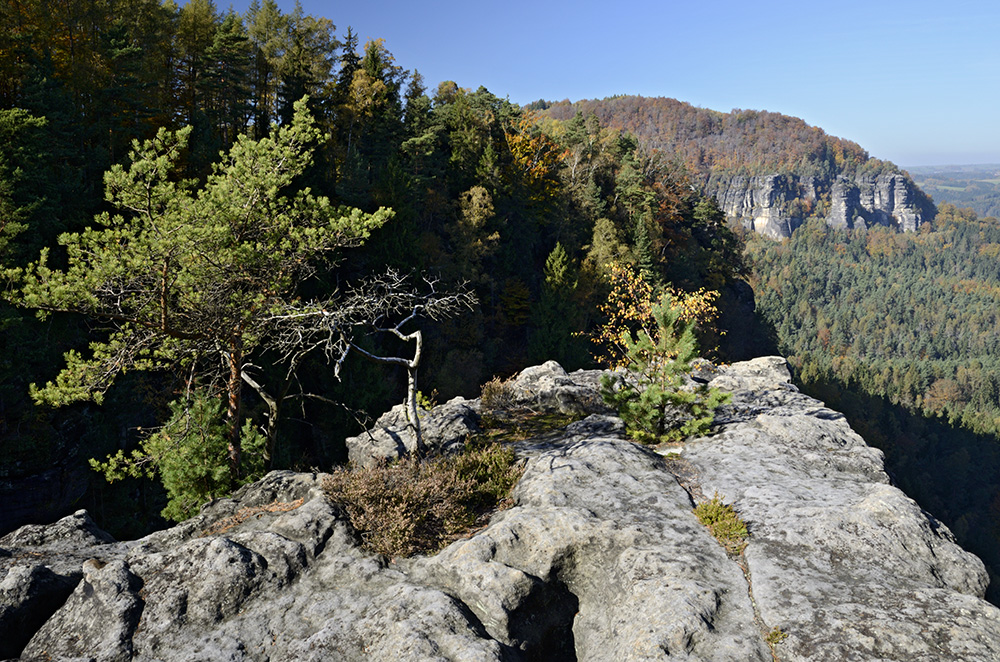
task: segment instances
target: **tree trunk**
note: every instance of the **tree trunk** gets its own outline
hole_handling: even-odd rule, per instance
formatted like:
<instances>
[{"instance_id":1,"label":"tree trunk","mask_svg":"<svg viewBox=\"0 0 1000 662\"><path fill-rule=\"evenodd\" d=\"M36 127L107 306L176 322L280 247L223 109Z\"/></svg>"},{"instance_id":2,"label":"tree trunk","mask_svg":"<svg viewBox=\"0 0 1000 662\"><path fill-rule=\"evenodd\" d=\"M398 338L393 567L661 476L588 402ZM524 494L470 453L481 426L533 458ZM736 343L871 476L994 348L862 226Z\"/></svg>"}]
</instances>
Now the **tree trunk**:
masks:
<instances>
[{"instance_id":1,"label":"tree trunk","mask_svg":"<svg viewBox=\"0 0 1000 662\"><path fill-rule=\"evenodd\" d=\"M410 363L407 368L408 378L408 384L406 402L407 417L414 434L415 441L413 449L409 449L411 453L419 457L424 455L425 449L423 443L421 432L419 414L419 409L417 403L417 363L419 359L419 348L418 350L417 359Z\"/></svg>"},{"instance_id":2,"label":"tree trunk","mask_svg":"<svg viewBox=\"0 0 1000 662\"><path fill-rule=\"evenodd\" d=\"M398 329L391 329L395 335L405 341L413 341L415 345L414 355L411 361L400 357L386 357L378 356L352 343L351 347L370 360L377 362L405 366L407 370L408 383L404 406L408 423L414 434L413 448L406 447L407 452L420 456L424 455L425 448L423 443L417 403L417 374L422 352L422 333L418 330L409 334L403 334Z\"/></svg>"},{"instance_id":3,"label":"tree trunk","mask_svg":"<svg viewBox=\"0 0 1000 662\"><path fill-rule=\"evenodd\" d=\"M414 434L415 441L413 451L418 458L425 454L425 447L423 443L417 400L417 373L422 353L422 334L419 329L405 337L413 340L415 345L413 359L407 363L408 382L407 395L407 409L409 421Z\"/></svg>"},{"instance_id":4,"label":"tree trunk","mask_svg":"<svg viewBox=\"0 0 1000 662\"><path fill-rule=\"evenodd\" d=\"M252 387L259 397L264 401L268 408L268 419L266 431L266 442L264 453L265 469L270 470L273 466L273 458L276 445L276 437L282 404L291 385L291 380L286 380L280 392L276 397L272 396L255 380L247 372L242 372L242 380Z\"/></svg>"},{"instance_id":5,"label":"tree trunk","mask_svg":"<svg viewBox=\"0 0 1000 662\"><path fill-rule=\"evenodd\" d=\"M239 484L241 457L241 444L240 433L242 374L241 375L242 352L238 343L232 343L229 354L229 364L230 372L227 385L228 401L227 419L228 423L228 454L232 486L233 490Z\"/></svg>"}]
</instances>

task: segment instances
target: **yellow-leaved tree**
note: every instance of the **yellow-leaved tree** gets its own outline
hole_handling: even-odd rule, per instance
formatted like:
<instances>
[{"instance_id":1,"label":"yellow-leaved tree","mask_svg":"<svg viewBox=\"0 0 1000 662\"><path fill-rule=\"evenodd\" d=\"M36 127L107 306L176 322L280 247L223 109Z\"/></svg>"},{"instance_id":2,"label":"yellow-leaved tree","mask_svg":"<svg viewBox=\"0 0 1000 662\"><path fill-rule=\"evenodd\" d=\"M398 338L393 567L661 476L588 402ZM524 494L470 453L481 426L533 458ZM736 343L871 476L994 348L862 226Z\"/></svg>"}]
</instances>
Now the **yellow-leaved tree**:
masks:
<instances>
[{"instance_id":1,"label":"yellow-leaved tree","mask_svg":"<svg viewBox=\"0 0 1000 662\"><path fill-rule=\"evenodd\" d=\"M680 440L689 436L706 433L712 425L716 408L731 397L717 389L688 383L684 376L690 372L692 360L699 356L695 330L697 325L711 323L718 315L714 303L718 292L701 290L694 293L683 293L668 287L658 293L631 267L612 263L609 269L612 289L607 302L601 307L608 320L592 338L600 348L597 360L614 371L602 379L602 395L607 403L615 407L626 424L630 436L637 440L650 443Z\"/></svg>"}]
</instances>

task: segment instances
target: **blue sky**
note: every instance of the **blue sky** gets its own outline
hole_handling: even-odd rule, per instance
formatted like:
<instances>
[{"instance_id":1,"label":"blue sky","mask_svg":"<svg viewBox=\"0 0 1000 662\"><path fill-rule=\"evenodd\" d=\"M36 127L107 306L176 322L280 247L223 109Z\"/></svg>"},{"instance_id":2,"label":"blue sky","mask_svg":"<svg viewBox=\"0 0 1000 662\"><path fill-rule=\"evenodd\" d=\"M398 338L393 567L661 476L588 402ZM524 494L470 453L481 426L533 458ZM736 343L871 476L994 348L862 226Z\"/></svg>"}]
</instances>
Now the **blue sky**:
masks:
<instances>
[{"instance_id":1,"label":"blue sky","mask_svg":"<svg viewBox=\"0 0 1000 662\"><path fill-rule=\"evenodd\" d=\"M904 166L1000 162L1000 4L994 0L883 0L823 2L772 0L698 0L546 2L542 0L508 0L504 2L364 0L348 2L301 1L306 13L331 18L341 37L351 25L362 41L381 36L401 67L419 70L431 90L446 79L474 89L481 86L520 105L541 98L552 100L598 98L618 94L670 97L726 113L735 108L766 110L797 116L828 133L857 142L872 155ZM277 0L283 11L291 12L295 0ZM231 6L243 12L250 0L237 0Z\"/></svg>"}]
</instances>

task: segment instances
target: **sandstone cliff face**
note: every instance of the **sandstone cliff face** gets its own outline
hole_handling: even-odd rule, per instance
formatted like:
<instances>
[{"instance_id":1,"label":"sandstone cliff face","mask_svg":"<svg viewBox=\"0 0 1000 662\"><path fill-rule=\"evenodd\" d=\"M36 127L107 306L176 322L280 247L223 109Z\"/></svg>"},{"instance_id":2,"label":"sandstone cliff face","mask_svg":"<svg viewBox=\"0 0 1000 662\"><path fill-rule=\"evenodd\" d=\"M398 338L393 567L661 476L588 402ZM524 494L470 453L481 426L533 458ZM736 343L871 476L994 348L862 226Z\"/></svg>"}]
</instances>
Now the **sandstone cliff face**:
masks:
<instances>
[{"instance_id":1,"label":"sandstone cliff face","mask_svg":"<svg viewBox=\"0 0 1000 662\"><path fill-rule=\"evenodd\" d=\"M710 183L708 189L731 222L738 222L746 228L775 239L786 238L803 223L805 217L818 211L830 226L840 228L868 227L881 225L914 232L933 218L933 206L910 178L901 173L885 170L880 172L862 174L852 179L842 176L831 182L816 178L785 174L753 177L735 176Z\"/></svg>"},{"instance_id":2,"label":"sandstone cliff face","mask_svg":"<svg viewBox=\"0 0 1000 662\"><path fill-rule=\"evenodd\" d=\"M957 547L949 531L889 483L880 452L867 446L839 415L793 388L783 359L765 358L698 375L735 396L722 411L720 433L691 441L665 456L621 438L622 422L596 405L597 371L567 374L553 362L525 371L516 382L520 400L536 408L585 413L592 404L599 410L558 433L519 443L528 467L515 492L516 506L496 516L487 528L431 557L389 560L362 551L339 509L320 493L320 475L275 472L181 525L134 542L111 542L82 511L50 527L23 527L0 541L0 658L115 660L550 660L980 660L1000 659L1000 611L981 599L988 579L980 560ZM748 525L751 541L740 559L731 558L692 514L694 502L716 493L733 504ZM789 636L771 650L764 635L776 626ZM443 415L450 420L461 407L476 412L478 401L461 401Z\"/></svg>"},{"instance_id":3,"label":"sandstone cliff face","mask_svg":"<svg viewBox=\"0 0 1000 662\"><path fill-rule=\"evenodd\" d=\"M754 177L736 176L720 184L714 194L720 207L730 221L739 223L748 229L772 238L790 237L792 232L803 223L801 216L790 212L789 207L793 200L802 198L806 193L805 187L800 187L798 178L790 175L771 175ZM814 201L815 197L807 198Z\"/></svg>"}]
</instances>

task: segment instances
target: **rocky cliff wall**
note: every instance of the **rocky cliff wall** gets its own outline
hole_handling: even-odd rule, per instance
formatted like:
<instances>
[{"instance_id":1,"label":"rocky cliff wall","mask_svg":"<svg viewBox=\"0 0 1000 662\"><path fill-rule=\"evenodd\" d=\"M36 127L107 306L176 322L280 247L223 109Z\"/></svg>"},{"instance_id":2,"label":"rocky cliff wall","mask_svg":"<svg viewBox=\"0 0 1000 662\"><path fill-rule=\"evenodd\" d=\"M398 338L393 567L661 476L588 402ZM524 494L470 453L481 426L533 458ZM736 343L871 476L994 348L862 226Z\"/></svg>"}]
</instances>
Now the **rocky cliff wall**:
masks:
<instances>
[{"instance_id":1,"label":"rocky cliff wall","mask_svg":"<svg viewBox=\"0 0 1000 662\"><path fill-rule=\"evenodd\" d=\"M956 545L948 529L890 484L880 452L867 446L839 414L795 390L783 359L765 358L702 373L698 377L735 394L720 412L720 432L659 453L623 439L621 421L602 408L596 394L599 372L566 373L553 362L524 371L515 383L521 405L590 415L557 432L518 443L528 467L515 492L516 506L495 516L488 527L428 558L386 559L363 551L337 505L328 502L320 489L321 475L274 472L230 498L209 504L193 520L133 542L115 542L96 529L83 510L49 527L27 526L0 539L0 658L120 660L457 660L469 661L668 660L787 661L1000 659L1000 610L981 599L988 580L981 561ZM749 544L739 557L729 556L691 512L695 504L714 494L734 505L750 530ZM454 402L440 416L477 416L478 400ZM387 443L361 451L382 454ZM788 638L767 637L778 627Z\"/></svg>"},{"instance_id":2,"label":"rocky cliff wall","mask_svg":"<svg viewBox=\"0 0 1000 662\"><path fill-rule=\"evenodd\" d=\"M863 174L851 178L842 176L832 181L789 174L749 177L742 176L724 177L709 183L708 193L714 196L729 220L757 233L773 238L787 238L810 214L819 213L830 226L840 228L868 227L882 225L912 232L933 219L934 206L907 175L889 170Z\"/></svg>"}]
</instances>

